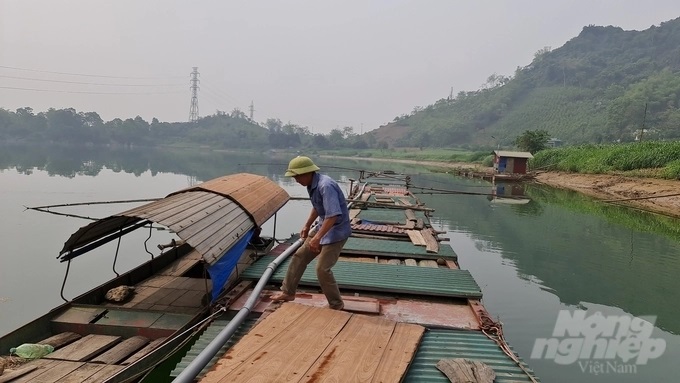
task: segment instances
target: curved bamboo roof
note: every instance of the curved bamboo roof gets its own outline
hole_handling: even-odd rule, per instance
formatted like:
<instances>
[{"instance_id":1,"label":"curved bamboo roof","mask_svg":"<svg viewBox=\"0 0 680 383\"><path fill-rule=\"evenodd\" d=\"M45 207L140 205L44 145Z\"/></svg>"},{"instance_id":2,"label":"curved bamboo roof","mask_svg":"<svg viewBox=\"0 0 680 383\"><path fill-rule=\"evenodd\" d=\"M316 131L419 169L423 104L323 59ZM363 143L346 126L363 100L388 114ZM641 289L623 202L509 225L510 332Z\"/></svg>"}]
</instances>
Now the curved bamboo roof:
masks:
<instances>
[{"instance_id":1,"label":"curved bamboo roof","mask_svg":"<svg viewBox=\"0 0 680 383\"><path fill-rule=\"evenodd\" d=\"M97 221L83 227L70 236L60 253L59 258L64 261L74 258L96 247L98 243L102 244L152 222L168 227L187 243L200 252L207 262L214 263L246 233L253 228L260 226L275 214L290 198L287 192L276 183L263 176L246 173L239 173L214 179L170 194L164 198Z\"/></svg>"}]
</instances>

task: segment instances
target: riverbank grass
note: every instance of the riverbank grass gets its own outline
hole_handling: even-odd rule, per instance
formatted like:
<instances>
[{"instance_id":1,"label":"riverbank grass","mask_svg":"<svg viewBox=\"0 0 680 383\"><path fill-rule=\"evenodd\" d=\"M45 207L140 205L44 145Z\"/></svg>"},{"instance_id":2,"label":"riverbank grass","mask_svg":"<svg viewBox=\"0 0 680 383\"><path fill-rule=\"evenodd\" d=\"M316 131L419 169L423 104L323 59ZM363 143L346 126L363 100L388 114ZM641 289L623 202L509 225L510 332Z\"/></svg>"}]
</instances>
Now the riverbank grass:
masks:
<instances>
[{"instance_id":1,"label":"riverbank grass","mask_svg":"<svg viewBox=\"0 0 680 383\"><path fill-rule=\"evenodd\" d=\"M591 174L623 174L629 176L638 176L669 179L680 179L680 141L643 142L605 145L586 145L582 146L550 149L536 153L530 163L530 169L535 170L560 171Z\"/></svg>"}]
</instances>

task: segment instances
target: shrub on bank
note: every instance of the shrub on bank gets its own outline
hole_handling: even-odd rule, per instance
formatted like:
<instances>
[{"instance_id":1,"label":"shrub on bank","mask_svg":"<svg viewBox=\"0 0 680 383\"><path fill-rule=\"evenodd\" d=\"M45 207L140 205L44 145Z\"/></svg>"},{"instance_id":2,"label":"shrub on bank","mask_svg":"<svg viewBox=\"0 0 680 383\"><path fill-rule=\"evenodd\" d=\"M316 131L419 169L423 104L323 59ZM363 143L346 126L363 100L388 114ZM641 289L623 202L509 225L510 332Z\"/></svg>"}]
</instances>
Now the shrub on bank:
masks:
<instances>
[{"instance_id":1,"label":"shrub on bank","mask_svg":"<svg viewBox=\"0 0 680 383\"><path fill-rule=\"evenodd\" d=\"M667 164L664 168L662 172L662 174L663 178L670 179L680 179L680 159L678 160L672 161Z\"/></svg>"}]
</instances>

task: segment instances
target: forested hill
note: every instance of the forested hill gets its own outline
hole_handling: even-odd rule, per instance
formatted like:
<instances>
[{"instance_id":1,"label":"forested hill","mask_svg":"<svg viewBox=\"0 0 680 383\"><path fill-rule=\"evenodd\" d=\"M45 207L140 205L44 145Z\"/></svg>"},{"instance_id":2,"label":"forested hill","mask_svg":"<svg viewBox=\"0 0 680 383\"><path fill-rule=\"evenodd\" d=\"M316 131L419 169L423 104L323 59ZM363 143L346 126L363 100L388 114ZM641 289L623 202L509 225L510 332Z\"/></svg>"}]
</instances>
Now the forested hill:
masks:
<instances>
[{"instance_id":1,"label":"forested hill","mask_svg":"<svg viewBox=\"0 0 680 383\"><path fill-rule=\"evenodd\" d=\"M510 146L514 139L526 130L544 130L567 144L635 141L644 124L644 139L680 139L680 17L642 31L625 31L618 27L586 26L579 35L557 49L544 48L537 51L534 59L529 65L517 68L513 76L491 75L479 91L460 92L454 97L442 99L424 108L414 108L412 113L396 117L393 122L369 133L378 141L391 139L390 145L403 146L462 146L481 147Z\"/></svg>"}]
</instances>

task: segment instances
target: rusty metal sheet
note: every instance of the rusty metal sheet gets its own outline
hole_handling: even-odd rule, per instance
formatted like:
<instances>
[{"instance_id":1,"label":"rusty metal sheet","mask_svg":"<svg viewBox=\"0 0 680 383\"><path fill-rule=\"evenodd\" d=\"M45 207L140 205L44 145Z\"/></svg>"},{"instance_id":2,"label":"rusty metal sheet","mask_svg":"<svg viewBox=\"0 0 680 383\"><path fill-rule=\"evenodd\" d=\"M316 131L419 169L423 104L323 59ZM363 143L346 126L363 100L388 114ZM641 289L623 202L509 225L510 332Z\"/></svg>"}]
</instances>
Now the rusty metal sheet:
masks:
<instances>
[{"instance_id":1,"label":"rusty metal sheet","mask_svg":"<svg viewBox=\"0 0 680 383\"><path fill-rule=\"evenodd\" d=\"M405 196L411 193L405 187L393 186L391 187L383 187L382 192L385 194L401 196Z\"/></svg>"},{"instance_id":2,"label":"rusty metal sheet","mask_svg":"<svg viewBox=\"0 0 680 383\"><path fill-rule=\"evenodd\" d=\"M390 233L403 234L407 232L402 228L397 227L392 225L368 224L353 224L351 226L353 231L362 231L371 232Z\"/></svg>"}]
</instances>

